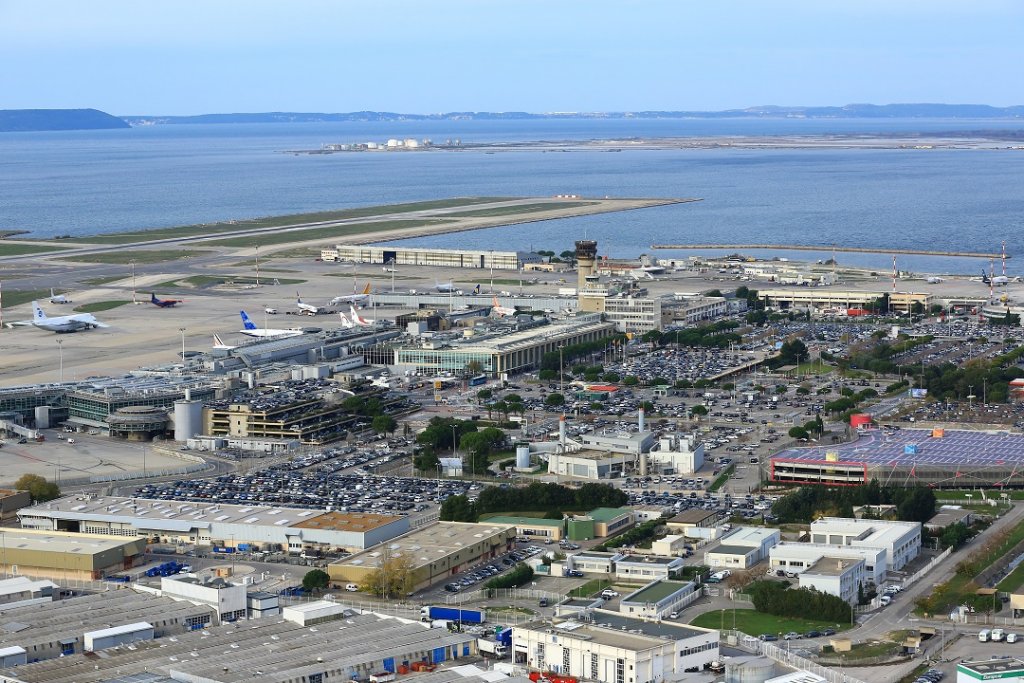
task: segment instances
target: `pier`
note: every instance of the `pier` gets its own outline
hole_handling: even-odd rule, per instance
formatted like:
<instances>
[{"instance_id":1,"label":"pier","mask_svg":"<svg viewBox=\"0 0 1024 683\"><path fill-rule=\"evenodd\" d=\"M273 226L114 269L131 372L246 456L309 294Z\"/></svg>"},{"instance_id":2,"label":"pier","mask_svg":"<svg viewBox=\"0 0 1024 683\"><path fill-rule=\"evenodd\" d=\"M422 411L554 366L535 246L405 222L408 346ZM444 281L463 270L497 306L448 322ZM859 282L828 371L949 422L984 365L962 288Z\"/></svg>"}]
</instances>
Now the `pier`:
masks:
<instances>
[{"instance_id":1,"label":"pier","mask_svg":"<svg viewBox=\"0 0 1024 683\"><path fill-rule=\"evenodd\" d=\"M888 254L918 255L993 259L1011 258L1010 254L971 252L957 252L933 250L899 249L889 249L824 245L768 244L652 244L650 249L657 250L727 249L790 250L827 252L829 251L855 253Z\"/></svg>"}]
</instances>

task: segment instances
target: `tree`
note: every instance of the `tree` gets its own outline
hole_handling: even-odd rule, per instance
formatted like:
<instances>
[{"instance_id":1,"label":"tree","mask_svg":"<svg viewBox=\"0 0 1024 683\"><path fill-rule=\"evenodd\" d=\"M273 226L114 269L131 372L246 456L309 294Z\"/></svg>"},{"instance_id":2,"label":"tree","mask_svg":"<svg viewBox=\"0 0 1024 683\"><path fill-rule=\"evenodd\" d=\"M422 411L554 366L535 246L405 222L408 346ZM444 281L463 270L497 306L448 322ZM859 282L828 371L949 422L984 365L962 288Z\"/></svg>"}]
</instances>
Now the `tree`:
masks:
<instances>
[{"instance_id":1,"label":"tree","mask_svg":"<svg viewBox=\"0 0 1024 683\"><path fill-rule=\"evenodd\" d=\"M635 376L630 375L625 377L622 382L626 386L637 386L639 383L639 379Z\"/></svg>"},{"instance_id":2,"label":"tree","mask_svg":"<svg viewBox=\"0 0 1024 683\"><path fill-rule=\"evenodd\" d=\"M38 475L32 474L24 474L15 483L15 489L28 491L32 498L33 502L44 502L55 499L60 497L61 493L59 488L56 483L49 482L44 478Z\"/></svg>"},{"instance_id":3,"label":"tree","mask_svg":"<svg viewBox=\"0 0 1024 683\"><path fill-rule=\"evenodd\" d=\"M313 569L305 574L302 580L302 586L308 592L313 592L321 590L325 588L329 585L330 579L328 573L320 569Z\"/></svg>"},{"instance_id":4,"label":"tree","mask_svg":"<svg viewBox=\"0 0 1024 683\"><path fill-rule=\"evenodd\" d=\"M384 414L378 415L373 418L371 424L372 429L379 434L393 434L397 428L398 424L394 417Z\"/></svg>"},{"instance_id":5,"label":"tree","mask_svg":"<svg viewBox=\"0 0 1024 683\"><path fill-rule=\"evenodd\" d=\"M416 470L427 473L435 471L440 462L438 456L431 450L427 450L414 457L413 463Z\"/></svg>"},{"instance_id":6,"label":"tree","mask_svg":"<svg viewBox=\"0 0 1024 683\"><path fill-rule=\"evenodd\" d=\"M809 433L804 427L798 426L794 426L788 431L788 435L792 438L799 439L809 439L810 437Z\"/></svg>"},{"instance_id":7,"label":"tree","mask_svg":"<svg viewBox=\"0 0 1024 683\"><path fill-rule=\"evenodd\" d=\"M541 369L538 374L538 378L541 380L548 381L553 380L558 378L557 370L551 369Z\"/></svg>"},{"instance_id":8,"label":"tree","mask_svg":"<svg viewBox=\"0 0 1024 683\"><path fill-rule=\"evenodd\" d=\"M488 400L493 397L493 393L491 389L483 389L477 392L477 398L481 400Z\"/></svg>"},{"instance_id":9,"label":"tree","mask_svg":"<svg viewBox=\"0 0 1024 683\"><path fill-rule=\"evenodd\" d=\"M451 496L444 500L440 508L439 519L442 521L473 522L477 521L477 512L474 504L464 495Z\"/></svg>"},{"instance_id":10,"label":"tree","mask_svg":"<svg viewBox=\"0 0 1024 683\"><path fill-rule=\"evenodd\" d=\"M561 406L565 404L565 399L564 395L556 392L555 393L551 393L546 397L544 402L546 406L553 407Z\"/></svg>"},{"instance_id":11,"label":"tree","mask_svg":"<svg viewBox=\"0 0 1024 683\"><path fill-rule=\"evenodd\" d=\"M696 405L690 408L690 414L697 416L706 416L708 413L708 408L702 405Z\"/></svg>"},{"instance_id":12,"label":"tree","mask_svg":"<svg viewBox=\"0 0 1024 683\"><path fill-rule=\"evenodd\" d=\"M411 593L414 586L411 562L404 556L392 556L386 551L379 567L368 575L363 587L366 592L386 598L399 596L403 597Z\"/></svg>"}]
</instances>

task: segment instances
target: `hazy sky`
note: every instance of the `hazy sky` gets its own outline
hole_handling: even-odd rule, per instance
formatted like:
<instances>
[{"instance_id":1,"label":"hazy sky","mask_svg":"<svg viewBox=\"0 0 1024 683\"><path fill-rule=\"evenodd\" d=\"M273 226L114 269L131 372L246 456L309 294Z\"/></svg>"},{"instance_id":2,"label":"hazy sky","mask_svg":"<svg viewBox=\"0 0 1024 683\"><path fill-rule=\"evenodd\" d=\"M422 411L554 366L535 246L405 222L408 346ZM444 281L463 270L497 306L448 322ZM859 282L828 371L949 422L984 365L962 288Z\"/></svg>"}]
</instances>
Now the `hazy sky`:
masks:
<instances>
[{"instance_id":1,"label":"hazy sky","mask_svg":"<svg viewBox=\"0 0 1024 683\"><path fill-rule=\"evenodd\" d=\"M651 109L722 109L764 104L840 105L849 103L940 102L1004 105L1024 103L1024 3L1017 0L249 0L175 0L168 2L93 0L0 0L0 108L94 107L116 114L185 114L215 112L382 110L421 113L448 111L621 111Z\"/></svg>"}]
</instances>

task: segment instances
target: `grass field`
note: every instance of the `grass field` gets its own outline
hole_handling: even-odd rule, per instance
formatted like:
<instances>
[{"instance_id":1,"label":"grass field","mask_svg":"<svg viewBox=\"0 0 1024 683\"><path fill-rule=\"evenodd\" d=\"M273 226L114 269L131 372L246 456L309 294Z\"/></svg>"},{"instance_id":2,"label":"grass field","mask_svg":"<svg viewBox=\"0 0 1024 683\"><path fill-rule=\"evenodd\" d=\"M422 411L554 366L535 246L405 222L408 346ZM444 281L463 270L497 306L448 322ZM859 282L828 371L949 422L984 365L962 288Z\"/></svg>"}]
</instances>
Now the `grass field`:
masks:
<instances>
[{"instance_id":1,"label":"grass field","mask_svg":"<svg viewBox=\"0 0 1024 683\"><path fill-rule=\"evenodd\" d=\"M557 210L578 208L597 204L597 202L559 202L557 203L542 203L522 204L513 206L497 207L456 212L445 214L452 217L498 217Z\"/></svg>"},{"instance_id":2,"label":"grass field","mask_svg":"<svg viewBox=\"0 0 1024 683\"><path fill-rule=\"evenodd\" d=\"M762 634L783 634L793 631L803 634L811 630L821 630L825 628L832 628L838 631L850 628L848 623L844 624L808 619L782 617L761 613L751 609L727 609L708 612L700 615L689 623L699 627L718 629L722 628L739 630L749 635L758 636Z\"/></svg>"},{"instance_id":3,"label":"grass field","mask_svg":"<svg viewBox=\"0 0 1024 683\"><path fill-rule=\"evenodd\" d=\"M86 279L82 281L82 284L90 286L101 286L113 282L123 280L131 275L113 275L109 276L104 276Z\"/></svg>"},{"instance_id":4,"label":"grass field","mask_svg":"<svg viewBox=\"0 0 1024 683\"><path fill-rule=\"evenodd\" d=\"M34 243L11 243L0 240L0 257L7 256L16 256L26 254L51 252L64 250L65 248L48 244Z\"/></svg>"},{"instance_id":5,"label":"grass field","mask_svg":"<svg viewBox=\"0 0 1024 683\"><path fill-rule=\"evenodd\" d=\"M1021 563L1014 571L1009 574L996 586L1000 591L1015 592L1024 585L1024 563Z\"/></svg>"},{"instance_id":6,"label":"grass field","mask_svg":"<svg viewBox=\"0 0 1024 683\"><path fill-rule=\"evenodd\" d=\"M84 313L95 313L110 310L128 304L133 303L129 300L108 300L89 303L74 307L74 311Z\"/></svg>"},{"instance_id":7,"label":"grass field","mask_svg":"<svg viewBox=\"0 0 1024 683\"><path fill-rule=\"evenodd\" d=\"M6 306L14 306L27 303L33 300L37 300L44 304L47 302L50 296L49 290L15 290L5 289L3 292L3 304Z\"/></svg>"},{"instance_id":8,"label":"grass field","mask_svg":"<svg viewBox=\"0 0 1024 683\"><path fill-rule=\"evenodd\" d=\"M131 260L138 264L157 263L190 258L204 253L188 250L134 250L130 251L108 252L61 257L57 260L76 262L114 264L130 265Z\"/></svg>"},{"instance_id":9,"label":"grass field","mask_svg":"<svg viewBox=\"0 0 1024 683\"><path fill-rule=\"evenodd\" d=\"M312 228L291 232L267 233L206 241L202 242L203 246L246 247L257 245L264 246L325 239L335 239L355 235L400 229L405 229L446 224L453 221L434 219L403 220L399 219Z\"/></svg>"},{"instance_id":10,"label":"grass field","mask_svg":"<svg viewBox=\"0 0 1024 683\"><path fill-rule=\"evenodd\" d=\"M181 287L202 288L226 284L247 285L255 285L256 281L254 276L216 275L195 275L183 278L160 283L149 289L165 289ZM298 279L267 278L260 277L261 285L269 285L276 279L279 285L295 285L304 284L306 280Z\"/></svg>"},{"instance_id":11,"label":"grass field","mask_svg":"<svg viewBox=\"0 0 1024 683\"><path fill-rule=\"evenodd\" d=\"M584 598L592 596L613 585L613 582L605 579L595 579L585 583L577 588L572 590L569 594L570 597Z\"/></svg>"},{"instance_id":12,"label":"grass field","mask_svg":"<svg viewBox=\"0 0 1024 683\"><path fill-rule=\"evenodd\" d=\"M233 221L227 221L118 233L105 234L61 240L62 243L117 244L128 244L142 241L219 234L259 228L282 227L311 223L359 218L437 209L454 208L498 201L510 201L516 197L466 197L398 204L285 215ZM246 244L250 244L254 241L250 239Z\"/></svg>"}]
</instances>

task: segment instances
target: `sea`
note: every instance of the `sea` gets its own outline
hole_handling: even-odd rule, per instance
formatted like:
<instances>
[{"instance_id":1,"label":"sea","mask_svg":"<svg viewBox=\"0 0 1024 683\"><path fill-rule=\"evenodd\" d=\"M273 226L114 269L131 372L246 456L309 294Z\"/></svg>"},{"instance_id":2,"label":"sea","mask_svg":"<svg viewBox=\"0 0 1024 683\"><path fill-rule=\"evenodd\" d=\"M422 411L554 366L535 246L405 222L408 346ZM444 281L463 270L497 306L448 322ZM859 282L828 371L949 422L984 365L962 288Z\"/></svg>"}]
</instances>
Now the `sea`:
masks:
<instances>
[{"instance_id":1,"label":"sea","mask_svg":"<svg viewBox=\"0 0 1024 683\"><path fill-rule=\"evenodd\" d=\"M497 120L178 125L157 125L115 130L0 134L0 230L25 230L30 238L70 236L461 196L689 197L700 202L415 239L415 244L440 247L566 250L579 238L597 239L601 256L626 257L647 253L673 258L690 252L649 250L653 243L719 244L764 243L821 246L821 251L745 252L751 255L806 260L831 259L831 244L878 249L878 254L838 253L838 263L888 270L892 267L891 249L924 249L957 252L999 252L1005 240L1010 274L1024 274L1020 220L1024 212L1024 149L889 149L710 149L594 151L547 151L531 148L487 154L482 151L390 153L293 154L329 143L382 142L392 137L471 142L548 142L636 138L888 134L1024 128L1024 121L913 119L581 119ZM900 255L898 269L934 273L977 273L990 267L987 259Z\"/></svg>"}]
</instances>

